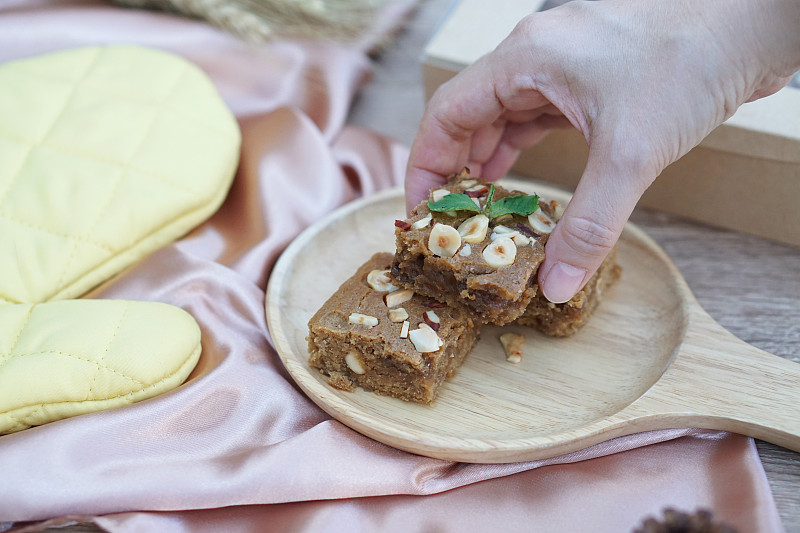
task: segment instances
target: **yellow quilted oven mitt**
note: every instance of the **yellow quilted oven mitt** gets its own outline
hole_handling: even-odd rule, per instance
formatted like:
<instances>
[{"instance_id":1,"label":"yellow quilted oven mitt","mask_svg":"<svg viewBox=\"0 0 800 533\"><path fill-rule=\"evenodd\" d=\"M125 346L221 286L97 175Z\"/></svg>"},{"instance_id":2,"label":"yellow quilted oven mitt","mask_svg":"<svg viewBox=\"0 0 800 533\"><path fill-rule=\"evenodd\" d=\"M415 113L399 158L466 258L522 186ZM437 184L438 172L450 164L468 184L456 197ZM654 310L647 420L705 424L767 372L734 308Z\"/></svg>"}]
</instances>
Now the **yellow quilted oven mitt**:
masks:
<instances>
[{"instance_id":1,"label":"yellow quilted oven mitt","mask_svg":"<svg viewBox=\"0 0 800 533\"><path fill-rule=\"evenodd\" d=\"M104 300L73 300L44 303L0 306L0 434L13 432L67 417L123 405L149 398L174 388L184 381L196 364L201 352L200 331L193 317L177 307L157 303Z\"/></svg>"},{"instance_id":2,"label":"yellow quilted oven mitt","mask_svg":"<svg viewBox=\"0 0 800 533\"><path fill-rule=\"evenodd\" d=\"M144 256L186 233L213 213L225 198L238 163L240 135L237 123L206 76L192 64L168 53L128 46L111 46L71 50L0 65L0 435L63 418L142 400L178 386L189 375L200 355L200 331L194 319L178 308L156 303L66 299L76 298Z\"/></svg>"},{"instance_id":3,"label":"yellow quilted oven mitt","mask_svg":"<svg viewBox=\"0 0 800 533\"><path fill-rule=\"evenodd\" d=\"M182 58L159 51L127 46L111 46L71 50L0 65L0 303L30 303L77 297L134 262L192 229L215 211L223 201L238 163L240 135L237 123L203 72Z\"/></svg>"}]
</instances>

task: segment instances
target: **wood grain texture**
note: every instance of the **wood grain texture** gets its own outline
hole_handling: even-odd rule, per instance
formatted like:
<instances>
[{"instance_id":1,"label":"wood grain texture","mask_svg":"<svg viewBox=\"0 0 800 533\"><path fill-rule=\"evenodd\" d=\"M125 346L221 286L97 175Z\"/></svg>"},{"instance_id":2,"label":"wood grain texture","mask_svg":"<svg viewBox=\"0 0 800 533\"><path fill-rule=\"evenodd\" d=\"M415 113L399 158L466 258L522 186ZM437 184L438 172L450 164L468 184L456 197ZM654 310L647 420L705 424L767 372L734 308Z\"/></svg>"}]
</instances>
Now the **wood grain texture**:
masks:
<instances>
[{"instance_id":1,"label":"wood grain texture","mask_svg":"<svg viewBox=\"0 0 800 533\"><path fill-rule=\"evenodd\" d=\"M484 328L482 338L455 377L446 383L434 405L422 406L359 391L351 394L330 388L326 377L309 368L306 340L308 320L328 296L373 252L393 249L394 219L403 216L403 190L396 189L350 204L311 227L287 249L272 272L267 300L267 316L273 341L291 376L320 407L342 422L375 439L401 449L443 459L472 462L506 462L539 459L570 452L621 435L654 429L698 427L736 431L800 450L800 405L792 401L800 384L800 365L751 347L724 330L702 310L667 255L642 231L629 224L620 240L619 259L624 276L606 295L593 320L573 337L554 340L524 327ZM499 332L511 329L528 337L521 365L508 365L498 341ZM505 180L504 186L567 202L566 194L528 180ZM318 270L319 257L329 257L327 270Z\"/></svg>"}]
</instances>

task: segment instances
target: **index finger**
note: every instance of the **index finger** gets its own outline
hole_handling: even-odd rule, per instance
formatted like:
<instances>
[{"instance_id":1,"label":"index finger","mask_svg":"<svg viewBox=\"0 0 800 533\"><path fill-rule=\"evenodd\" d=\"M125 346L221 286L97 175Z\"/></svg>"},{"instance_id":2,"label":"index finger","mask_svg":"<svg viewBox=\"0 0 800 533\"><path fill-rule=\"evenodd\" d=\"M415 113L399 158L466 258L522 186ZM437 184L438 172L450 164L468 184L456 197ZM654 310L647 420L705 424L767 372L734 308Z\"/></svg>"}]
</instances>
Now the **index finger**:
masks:
<instances>
[{"instance_id":1,"label":"index finger","mask_svg":"<svg viewBox=\"0 0 800 533\"><path fill-rule=\"evenodd\" d=\"M521 99L519 89L524 89L524 85L515 86L510 80L516 77L516 73L505 69L500 52L496 50L462 71L436 91L427 106L411 149L406 175L406 204L409 211L426 197L429 189L445 182L447 176L460 170L468 161L472 139L476 131L495 122L507 110L533 109L550 103L537 92L532 98L529 90Z\"/></svg>"}]
</instances>

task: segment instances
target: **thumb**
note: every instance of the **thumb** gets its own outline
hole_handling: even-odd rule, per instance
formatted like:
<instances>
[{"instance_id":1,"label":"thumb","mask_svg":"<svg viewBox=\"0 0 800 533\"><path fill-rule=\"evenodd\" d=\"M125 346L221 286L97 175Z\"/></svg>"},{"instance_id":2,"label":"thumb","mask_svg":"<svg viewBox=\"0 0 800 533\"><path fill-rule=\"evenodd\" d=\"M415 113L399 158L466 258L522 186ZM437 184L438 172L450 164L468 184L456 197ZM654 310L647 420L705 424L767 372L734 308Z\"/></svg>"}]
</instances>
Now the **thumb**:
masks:
<instances>
[{"instance_id":1,"label":"thumb","mask_svg":"<svg viewBox=\"0 0 800 533\"><path fill-rule=\"evenodd\" d=\"M546 298L553 303L563 303L569 300L582 288L595 272L616 243L629 216L644 191L655 178L646 172L641 172L643 166L635 163L622 163L609 152L591 151L585 171L568 206L548 240L545 250L545 259L539 270L539 284Z\"/></svg>"}]
</instances>

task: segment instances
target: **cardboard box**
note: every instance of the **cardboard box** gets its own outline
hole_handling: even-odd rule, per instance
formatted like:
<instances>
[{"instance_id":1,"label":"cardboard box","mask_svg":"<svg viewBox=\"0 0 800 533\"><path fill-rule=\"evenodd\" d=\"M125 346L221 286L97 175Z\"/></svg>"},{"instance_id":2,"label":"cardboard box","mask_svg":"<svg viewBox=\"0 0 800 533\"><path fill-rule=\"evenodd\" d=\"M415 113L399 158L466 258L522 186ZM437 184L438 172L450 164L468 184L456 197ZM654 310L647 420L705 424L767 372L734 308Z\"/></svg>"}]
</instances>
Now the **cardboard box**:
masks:
<instances>
[{"instance_id":1,"label":"cardboard box","mask_svg":"<svg viewBox=\"0 0 800 533\"><path fill-rule=\"evenodd\" d=\"M800 246L800 87L786 87L774 95L742 106L735 115L715 130L699 145L678 161L668 167L644 195L639 205L675 214L698 221ZM523 16L554 2L514 0L504 0L500 4L481 0L462 0L452 10L426 48L423 58L423 71L426 93L429 98L437 87L478 58L494 49ZM555 130L539 144L523 152L513 171L574 189L585 167L588 151L584 137L574 130Z\"/></svg>"}]
</instances>

